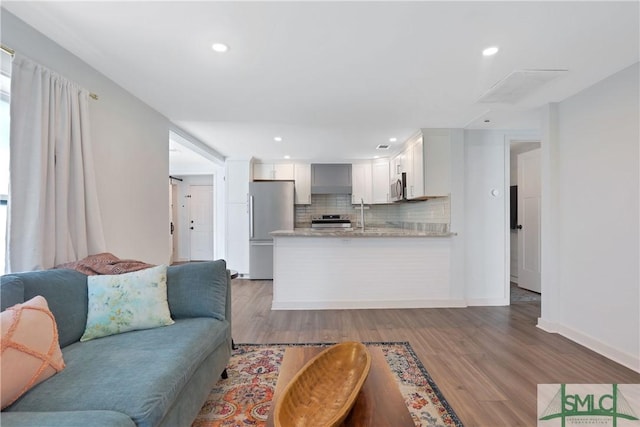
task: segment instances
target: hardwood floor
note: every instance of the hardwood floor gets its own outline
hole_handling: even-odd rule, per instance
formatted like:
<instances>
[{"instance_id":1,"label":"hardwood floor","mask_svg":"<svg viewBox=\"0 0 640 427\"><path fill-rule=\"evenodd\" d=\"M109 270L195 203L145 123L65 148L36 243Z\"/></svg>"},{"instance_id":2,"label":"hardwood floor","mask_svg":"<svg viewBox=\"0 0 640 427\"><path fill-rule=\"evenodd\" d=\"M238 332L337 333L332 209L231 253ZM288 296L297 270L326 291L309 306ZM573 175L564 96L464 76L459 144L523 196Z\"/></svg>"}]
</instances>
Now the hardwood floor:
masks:
<instances>
[{"instance_id":1,"label":"hardwood floor","mask_svg":"<svg viewBox=\"0 0 640 427\"><path fill-rule=\"evenodd\" d=\"M540 302L518 302L506 307L441 308L431 309L271 311L272 293L272 281L232 280L232 327L234 340L238 343L283 343L359 341L408 341L434 380L465 426L499 427L536 426L537 383L640 383L640 375L558 335L546 333L535 326L540 313Z\"/></svg>"}]
</instances>

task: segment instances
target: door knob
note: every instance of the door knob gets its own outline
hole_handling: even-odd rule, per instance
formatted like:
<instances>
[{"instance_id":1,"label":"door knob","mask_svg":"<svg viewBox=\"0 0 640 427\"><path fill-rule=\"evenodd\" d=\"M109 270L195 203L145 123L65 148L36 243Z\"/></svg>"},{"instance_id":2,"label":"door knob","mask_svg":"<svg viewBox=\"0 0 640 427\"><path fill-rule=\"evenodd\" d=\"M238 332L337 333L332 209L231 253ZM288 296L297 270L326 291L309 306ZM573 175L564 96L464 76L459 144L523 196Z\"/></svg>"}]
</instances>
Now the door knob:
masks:
<instances>
[{"instance_id":1,"label":"door knob","mask_svg":"<svg viewBox=\"0 0 640 427\"><path fill-rule=\"evenodd\" d=\"M519 224L515 227L520 230L524 227L523 226Z\"/></svg>"},{"instance_id":2,"label":"door knob","mask_svg":"<svg viewBox=\"0 0 640 427\"><path fill-rule=\"evenodd\" d=\"M193 225L192 227L190 227L191 230L195 230L194 229ZM520 228L521 228L521 227L520 226Z\"/></svg>"}]
</instances>

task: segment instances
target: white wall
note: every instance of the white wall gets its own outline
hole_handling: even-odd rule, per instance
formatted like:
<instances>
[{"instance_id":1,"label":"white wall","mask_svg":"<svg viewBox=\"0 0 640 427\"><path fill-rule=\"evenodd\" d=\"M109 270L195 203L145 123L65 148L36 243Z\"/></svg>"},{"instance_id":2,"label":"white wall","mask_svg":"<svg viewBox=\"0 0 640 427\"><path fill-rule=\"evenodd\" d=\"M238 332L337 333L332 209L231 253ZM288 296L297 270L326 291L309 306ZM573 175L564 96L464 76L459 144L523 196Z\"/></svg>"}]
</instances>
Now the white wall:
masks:
<instances>
[{"instance_id":1,"label":"white wall","mask_svg":"<svg viewBox=\"0 0 640 427\"><path fill-rule=\"evenodd\" d=\"M468 130L464 131L464 231L463 235L464 257L457 255L451 264L464 265L464 274L465 296L469 305L509 305L509 265L510 255L509 210L507 193L510 179L508 165L508 154L511 141L533 140L539 138L538 132L531 131ZM454 215L454 207L452 201L452 218ZM491 193L496 190L496 195Z\"/></svg>"},{"instance_id":2,"label":"white wall","mask_svg":"<svg viewBox=\"0 0 640 427\"><path fill-rule=\"evenodd\" d=\"M470 130L465 132L465 224L466 256L465 273L466 297L469 305L498 304L508 304L508 299L504 287L505 267L504 263L505 257L505 196L503 192L505 185L505 166L504 133L495 131ZM495 189L500 192L496 197L490 193Z\"/></svg>"},{"instance_id":3,"label":"white wall","mask_svg":"<svg viewBox=\"0 0 640 427\"><path fill-rule=\"evenodd\" d=\"M627 366L640 371L640 327L639 220L639 148L640 132L639 84L640 66L635 64L547 110L545 117L549 131L543 145L548 144L543 161L550 174L549 190L543 201L543 214L555 219L542 244L543 262L553 250L556 262L549 265L543 283L541 328L559 332Z\"/></svg>"},{"instance_id":4,"label":"white wall","mask_svg":"<svg viewBox=\"0 0 640 427\"><path fill-rule=\"evenodd\" d=\"M170 258L168 167L168 147L169 121L103 75L4 9L1 15L1 35L2 43L99 95L99 100L90 102L92 134L98 192L107 246L107 250L122 258L133 258L152 263L168 263Z\"/></svg>"}]
</instances>

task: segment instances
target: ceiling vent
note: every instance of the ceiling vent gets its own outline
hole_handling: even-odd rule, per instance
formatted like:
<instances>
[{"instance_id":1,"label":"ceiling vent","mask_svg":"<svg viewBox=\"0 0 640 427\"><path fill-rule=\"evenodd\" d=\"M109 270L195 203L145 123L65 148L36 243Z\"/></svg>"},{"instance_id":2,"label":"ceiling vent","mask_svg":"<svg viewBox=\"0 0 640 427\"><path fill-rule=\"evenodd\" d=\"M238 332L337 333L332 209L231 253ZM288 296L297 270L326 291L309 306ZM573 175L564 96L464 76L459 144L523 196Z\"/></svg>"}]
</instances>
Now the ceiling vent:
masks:
<instances>
[{"instance_id":1,"label":"ceiling vent","mask_svg":"<svg viewBox=\"0 0 640 427\"><path fill-rule=\"evenodd\" d=\"M386 150L390 148L390 144L379 144L376 148L376 149L381 150Z\"/></svg>"},{"instance_id":2,"label":"ceiling vent","mask_svg":"<svg viewBox=\"0 0 640 427\"><path fill-rule=\"evenodd\" d=\"M518 70L514 71L498 82L479 98L478 103L515 103L550 81L565 74L569 71L563 69L551 70L541 70L535 69L533 70Z\"/></svg>"}]
</instances>

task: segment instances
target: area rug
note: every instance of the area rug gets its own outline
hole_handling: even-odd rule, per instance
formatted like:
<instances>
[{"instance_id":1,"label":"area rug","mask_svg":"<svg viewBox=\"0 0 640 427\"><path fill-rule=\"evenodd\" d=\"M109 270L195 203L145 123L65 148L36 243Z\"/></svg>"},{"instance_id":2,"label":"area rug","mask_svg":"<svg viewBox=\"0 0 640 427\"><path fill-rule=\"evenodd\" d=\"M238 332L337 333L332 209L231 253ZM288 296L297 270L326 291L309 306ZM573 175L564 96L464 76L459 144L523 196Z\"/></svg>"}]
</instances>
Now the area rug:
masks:
<instances>
[{"instance_id":1,"label":"area rug","mask_svg":"<svg viewBox=\"0 0 640 427\"><path fill-rule=\"evenodd\" d=\"M328 346L332 344L272 344L268 345L238 344L234 351L227 369L228 379L219 381L213 388L192 427L235 427L264 426L271 408L271 403L284 353L287 346L299 345L306 346ZM380 347L396 379L401 392L416 426L423 427L436 427L463 426L435 384L409 344L405 342L384 343L364 343L368 346Z\"/></svg>"}]
</instances>

